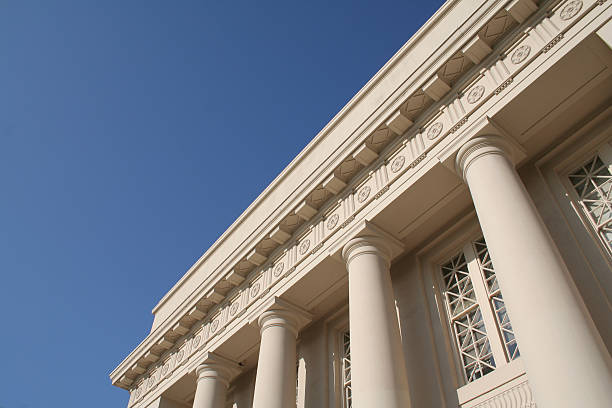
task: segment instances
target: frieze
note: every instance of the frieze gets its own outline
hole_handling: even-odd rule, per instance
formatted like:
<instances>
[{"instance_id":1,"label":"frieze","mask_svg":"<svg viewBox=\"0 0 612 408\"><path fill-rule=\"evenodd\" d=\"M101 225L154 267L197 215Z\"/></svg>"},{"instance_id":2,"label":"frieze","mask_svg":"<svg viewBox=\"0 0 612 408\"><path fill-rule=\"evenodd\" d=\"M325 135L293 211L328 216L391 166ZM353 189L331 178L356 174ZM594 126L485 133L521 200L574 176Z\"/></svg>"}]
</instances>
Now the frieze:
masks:
<instances>
[{"instance_id":1,"label":"frieze","mask_svg":"<svg viewBox=\"0 0 612 408\"><path fill-rule=\"evenodd\" d=\"M169 350L143 374L135 378L131 390L129 407L140 401L163 381L171 376L176 369L190 361L191 357L209 344L212 338L225 331L226 327L264 295L271 292L274 285L294 272L300 263L323 247L327 239L332 235L319 234L311 244L315 244L310 252L311 237L298 243L294 240L287 243L287 248L281 257L275 259L275 266L262 265L261 270L233 290L226 299L212 309L206 317L191 328L190 332L180 338L173 348ZM512 56L501 55L499 59L492 62L482 71L482 75L470 84L468 93L464 95L458 94L457 99L465 98L472 107L458 118L446 126L440 122L439 134L431 139L429 133L436 123L429 128L426 136L415 128L415 133L404 138L403 152L394 151L390 153L395 157L389 166L391 176L387 183L375 193L373 197L378 198L390 189L390 185L403 174L419 165L427 156L427 152L447 135L454 132L467 121L469 116L487 100L496 95L512 83L512 79L542 52L546 52L562 40L564 31L577 21L579 14L583 15L595 5L604 3L595 0L583 1L567 1L560 9L556 26L558 31L544 47L540 47L538 52L529 34L523 35ZM344 213L344 221L340 224L340 215L334 213L323 225L321 220L314 221L319 225L327 226L328 230L341 229L349 225L366 205L355 208L354 204L345 206L348 211ZM364 184L361 188L344 199L347 203L352 198L363 204L369 197L372 191L371 184ZM501 70L496 68L496 64L503 63L505 59L513 63L511 69ZM378 166L386 166L387 162L383 159ZM407 167L404 163L412 157L412 161ZM491 81L496 82L496 87L490 87ZM424 136L430 141L425 145ZM450 130L443 134L444 127ZM495 69L495 76L490 72ZM369 177L373 178L374 170ZM564 26L561 22L568 21ZM446 117L453 119L452 115Z\"/></svg>"}]
</instances>

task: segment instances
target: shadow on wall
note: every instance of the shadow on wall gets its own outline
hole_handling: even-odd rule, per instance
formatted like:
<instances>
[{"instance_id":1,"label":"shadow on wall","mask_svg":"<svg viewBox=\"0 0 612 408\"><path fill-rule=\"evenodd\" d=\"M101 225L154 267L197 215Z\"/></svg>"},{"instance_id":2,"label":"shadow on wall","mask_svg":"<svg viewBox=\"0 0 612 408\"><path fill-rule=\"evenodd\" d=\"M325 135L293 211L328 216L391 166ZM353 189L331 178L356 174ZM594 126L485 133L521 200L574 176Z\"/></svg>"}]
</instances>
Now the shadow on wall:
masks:
<instances>
[{"instance_id":1,"label":"shadow on wall","mask_svg":"<svg viewBox=\"0 0 612 408\"><path fill-rule=\"evenodd\" d=\"M438 369L442 373L447 372L452 374L451 367L443 362L438 362L434 342L431 334L429 313L423 284L415 255L409 254L392 266L391 275L399 321L403 350L406 362L408 381L410 388L411 402L413 407L455 407L459 405L457 394L453 388L449 393L449 387L440 383Z\"/></svg>"}]
</instances>

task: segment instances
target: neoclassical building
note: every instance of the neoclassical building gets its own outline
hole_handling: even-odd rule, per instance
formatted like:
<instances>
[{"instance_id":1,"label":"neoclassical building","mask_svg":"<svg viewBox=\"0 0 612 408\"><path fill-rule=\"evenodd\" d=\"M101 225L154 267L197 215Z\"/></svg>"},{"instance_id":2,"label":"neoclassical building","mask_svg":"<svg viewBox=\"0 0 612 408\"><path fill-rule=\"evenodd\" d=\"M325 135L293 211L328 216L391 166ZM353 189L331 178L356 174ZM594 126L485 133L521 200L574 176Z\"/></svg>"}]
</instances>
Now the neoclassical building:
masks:
<instances>
[{"instance_id":1,"label":"neoclassical building","mask_svg":"<svg viewBox=\"0 0 612 408\"><path fill-rule=\"evenodd\" d=\"M541 408L612 407L612 48L612 7L604 0L448 0L309 144L157 304L150 333L110 375L113 384L130 392L128 408L201 408L536 407Z\"/></svg>"}]
</instances>

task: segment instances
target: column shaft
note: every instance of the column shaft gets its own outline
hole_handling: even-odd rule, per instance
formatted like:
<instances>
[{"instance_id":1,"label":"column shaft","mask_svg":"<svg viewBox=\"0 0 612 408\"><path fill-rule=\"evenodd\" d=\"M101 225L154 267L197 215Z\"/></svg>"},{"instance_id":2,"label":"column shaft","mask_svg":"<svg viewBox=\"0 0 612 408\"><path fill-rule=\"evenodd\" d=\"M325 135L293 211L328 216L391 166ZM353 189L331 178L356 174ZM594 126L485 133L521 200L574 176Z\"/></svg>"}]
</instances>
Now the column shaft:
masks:
<instances>
[{"instance_id":1,"label":"column shaft","mask_svg":"<svg viewBox=\"0 0 612 408\"><path fill-rule=\"evenodd\" d=\"M281 408L294 407L296 402L296 344L297 328L296 319L291 316L291 312L274 310L263 313L259 320L261 335L261 339L256 378L253 408Z\"/></svg>"},{"instance_id":2,"label":"column shaft","mask_svg":"<svg viewBox=\"0 0 612 408\"><path fill-rule=\"evenodd\" d=\"M346 261L349 275L349 306L351 362L351 388L354 408L380 407L395 408L405 408L410 406L409 392L404 358L389 269L389 258L384 249L384 243L377 237L366 237L352 240L344 247L343 254Z\"/></svg>"},{"instance_id":3,"label":"column shaft","mask_svg":"<svg viewBox=\"0 0 612 408\"><path fill-rule=\"evenodd\" d=\"M471 140L459 152L457 162L468 184L484 236L487 243L527 373L538 407L545 408L612 406L612 379L610 369L610 358L575 292L567 270L517 173L507 157L504 142L498 136Z\"/></svg>"}]
</instances>

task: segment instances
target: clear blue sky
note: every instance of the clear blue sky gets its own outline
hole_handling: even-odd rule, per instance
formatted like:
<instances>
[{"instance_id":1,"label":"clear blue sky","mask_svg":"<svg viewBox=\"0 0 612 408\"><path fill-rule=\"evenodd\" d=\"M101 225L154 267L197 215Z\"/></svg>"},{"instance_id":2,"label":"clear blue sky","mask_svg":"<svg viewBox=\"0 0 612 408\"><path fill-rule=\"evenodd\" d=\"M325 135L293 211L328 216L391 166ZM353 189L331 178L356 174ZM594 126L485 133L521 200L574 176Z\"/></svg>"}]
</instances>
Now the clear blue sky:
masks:
<instances>
[{"instance_id":1,"label":"clear blue sky","mask_svg":"<svg viewBox=\"0 0 612 408\"><path fill-rule=\"evenodd\" d=\"M152 322L151 309L176 281L336 113L438 8L442 1L246 2L167 1L4 0L0 4L0 274L0 408L79 407L125 407L129 393L111 386L108 373L146 336Z\"/></svg>"}]
</instances>

